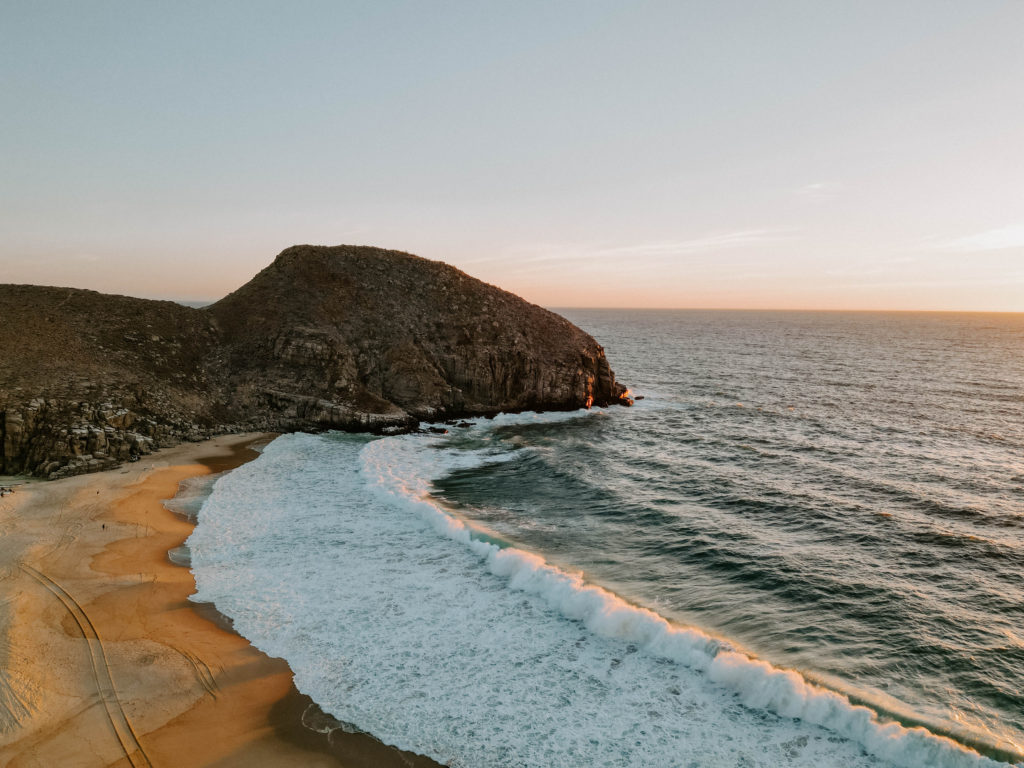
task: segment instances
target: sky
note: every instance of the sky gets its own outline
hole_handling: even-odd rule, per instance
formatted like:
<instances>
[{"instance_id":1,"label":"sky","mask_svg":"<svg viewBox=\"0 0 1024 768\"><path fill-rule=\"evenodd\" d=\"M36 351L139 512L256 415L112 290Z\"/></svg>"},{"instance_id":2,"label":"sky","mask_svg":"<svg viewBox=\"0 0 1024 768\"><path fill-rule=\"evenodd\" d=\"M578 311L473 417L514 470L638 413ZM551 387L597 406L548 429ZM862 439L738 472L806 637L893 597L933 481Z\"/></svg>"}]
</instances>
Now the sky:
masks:
<instances>
[{"instance_id":1,"label":"sky","mask_svg":"<svg viewBox=\"0 0 1024 768\"><path fill-rule=\"evenodd\" d=\"M0 282L64 285L153 298L212 301L241 285L287 247L297 243L377 245L441 260L544 306L1024 311L1024 3L1020 0L752 0L433 2L350 1L137 2L0 1Z\"/></svg>"}]
</instances>

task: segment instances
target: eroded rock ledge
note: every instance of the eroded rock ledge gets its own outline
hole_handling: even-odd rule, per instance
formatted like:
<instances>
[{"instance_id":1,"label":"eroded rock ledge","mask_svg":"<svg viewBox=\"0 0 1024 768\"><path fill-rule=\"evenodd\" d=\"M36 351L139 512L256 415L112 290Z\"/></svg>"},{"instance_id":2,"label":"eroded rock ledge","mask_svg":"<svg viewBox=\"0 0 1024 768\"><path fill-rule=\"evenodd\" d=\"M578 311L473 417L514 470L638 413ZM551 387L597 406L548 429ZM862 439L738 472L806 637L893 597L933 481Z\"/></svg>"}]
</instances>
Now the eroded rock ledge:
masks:
<instances>
[{"instance_id":1,"label":"eroded rock ledge","mask_svg":"<svg viewBox=\"0 0 1024 768\"><path fill-rule=\"evenodd\" d=\"M204 309L75 289L0 285L0 474L27 473L51 477L105 469L159 447L239 430L283 431L329 429L363 431L414 427L419 421L493 414L502 411L572 409L593 405L631 404L626 389L616 382L600 344L565 319L447 265L399 252L358 246L296 246L283 251L273 263L237 291Z\"/></svg>"}]
</instances>

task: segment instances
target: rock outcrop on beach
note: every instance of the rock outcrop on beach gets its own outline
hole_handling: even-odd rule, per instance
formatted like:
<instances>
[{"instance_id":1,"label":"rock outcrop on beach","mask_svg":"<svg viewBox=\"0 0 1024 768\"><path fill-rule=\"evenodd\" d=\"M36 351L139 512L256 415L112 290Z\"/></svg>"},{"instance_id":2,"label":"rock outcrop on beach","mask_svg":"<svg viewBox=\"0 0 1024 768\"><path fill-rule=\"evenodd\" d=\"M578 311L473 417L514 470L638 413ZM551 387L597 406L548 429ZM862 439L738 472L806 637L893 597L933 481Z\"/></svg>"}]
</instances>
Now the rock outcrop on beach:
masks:
<instances>
[{"instance_id":1,"label":"rock outcrop on beach","mask_svg":"<svg viewBox=\"0 0 1024 768\"><path fill-rule=\"evenodd\" d=\"M412 428L419 422L531 409L548 410L631 403L623 386L617 383L599 343L565 319L447 265L403 253L367 247L295 246L284 251L250 282L217 303L203 309L69 288L0 285L0 474L26 473L56 477L108 468L159 447L238 430L292 431L330 428L359 431Z\"/></svg>"}]
</instances>

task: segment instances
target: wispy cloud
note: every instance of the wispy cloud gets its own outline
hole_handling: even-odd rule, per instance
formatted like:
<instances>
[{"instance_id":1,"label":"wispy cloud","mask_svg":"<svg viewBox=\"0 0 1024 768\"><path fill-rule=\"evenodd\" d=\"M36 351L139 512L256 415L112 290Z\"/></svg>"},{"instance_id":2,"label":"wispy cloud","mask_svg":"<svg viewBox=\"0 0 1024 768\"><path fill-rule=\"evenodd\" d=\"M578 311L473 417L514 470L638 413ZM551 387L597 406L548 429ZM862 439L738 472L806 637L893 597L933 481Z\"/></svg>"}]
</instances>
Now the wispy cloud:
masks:
<instances>
[{"instance_id":1,"label":"wispy cloud","mask_svg":"<svg viewBox=\"0 0 1024 768\"><path fill-rule=\"evenodd\" d=\"M844 283L844 288L850 289L873 288L904 288L919 289L923 287L934 288L953 288L966 286L987 287L1004 287L1008 285L1024 284L1024 272L987 277L970 278L961 276L945 279L921 279L917 277L903 280L890 280L855 282Z\"/></svg>"},{"instance_id":2,"label":"wispy cloud","mask_svg":"<svg viewBox=\"0 0 1024 768\"><path fill-rule=\"evenodd\" d=\"M599 248L590 252L590 257L625 257L640 258L656 256L667 256L761 246L773 243L792 240L796 231L787 229L754 229L712 234L688 239L645 243Z\"/></svg>"},{"instance_id":3,"label":"wispy cloud","mask_svg":"<svg viewBox=\"0 0 1024 768\"><path fill-rule=\"evenodd\" d=\"M832 182L820 181L807 184L797 189L796 194L802 198L810 200L823 200L835 198L843 190L843 185L838 182Z\"/></svg>"},{"instance_id":4,"label":"wispy cloud","mask_svg":"<svg viewBox=\"0 0 1024 768\"><path fill-rule=\"evenodd\" d=\"M830 276L843 278L850 277L863 277L874 275L890 274L896 272L904 271L909 268L916 268L926 257L920 254L897 254L895 255L885 255L863 260L856 260L831 268L825 269L823 273Z\"/></svg>"},{"instance_id":5,"label":"wispy cloud","mask_svg":"<svg viewBox=\"0 0 1024 768\"><path fill-rule=\"evenodd\" d=\"M963 252L990 251L1018 248L1024 248L1024 224L1017 224L999 228L993 229L950 240L934 240L929 243L928 247L944 250Z\"/></svg>"},{"instance_id":6,"label":"wispy cloud","mask_svg":"<svg viewBox=\"0 0 1024 768\"><path fill-rule=\"evenodd\" d=\"M613 264L625 261L641 261L648 263L671 260L680 257L693 257L718 253L722 251L755 248L794 240L798 236L795 229L755 229L713 233L691 238L623 244L591 243L541 243L514 247L499 256L481 258L464 264L514 261L520 267L541 268L550 265L561 265L582 261Z\"/></svg>"}]
</instances>

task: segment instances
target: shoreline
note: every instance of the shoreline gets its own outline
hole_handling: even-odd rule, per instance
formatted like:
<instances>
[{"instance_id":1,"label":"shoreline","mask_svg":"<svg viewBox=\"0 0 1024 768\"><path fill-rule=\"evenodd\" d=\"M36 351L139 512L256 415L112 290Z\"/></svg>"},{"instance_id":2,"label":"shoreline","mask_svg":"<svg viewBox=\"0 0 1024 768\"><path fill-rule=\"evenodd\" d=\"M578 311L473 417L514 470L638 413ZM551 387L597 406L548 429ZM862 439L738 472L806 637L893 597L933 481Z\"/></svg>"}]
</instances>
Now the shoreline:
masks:
<instances>
[{"instance_id":1,"label":"shoreline","mask_svg":"<svg viewBox=\"0 0 1024 768\"><path fill-rule=\"evenodd\" d=\"M146 456L139 464L50 482L28 482L0 504L0 763L13 768L60 765L97 766L366 766L437 766L434 761L384 745L369 735L328 729L331 718L322 718L323 728L315 730L302 723L313 702L295 688L291 669L284 660L268 657L211 614L217 609L187 599L196 591L191 569L171 563L167 552L187 540L194 525L164 507L162 501L173 497L185 478L231 470L259 455L250 447L271 435L226 435L196 444L184 444Z\"/></svg>"}]
</instances>

